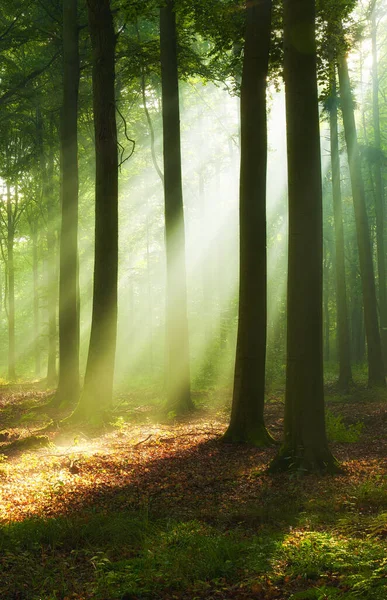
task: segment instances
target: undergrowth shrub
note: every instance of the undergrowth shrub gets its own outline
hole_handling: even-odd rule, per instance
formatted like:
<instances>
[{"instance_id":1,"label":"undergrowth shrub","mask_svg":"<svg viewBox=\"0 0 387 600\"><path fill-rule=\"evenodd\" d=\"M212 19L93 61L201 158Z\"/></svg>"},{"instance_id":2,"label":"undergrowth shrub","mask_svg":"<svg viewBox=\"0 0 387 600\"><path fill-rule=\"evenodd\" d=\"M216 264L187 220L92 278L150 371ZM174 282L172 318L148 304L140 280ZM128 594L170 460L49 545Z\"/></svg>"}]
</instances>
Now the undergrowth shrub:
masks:
<instances>
[{"instance_id":1,"label":"undergrowth shrub","mask_svg":"<svg viewBox=\"0 0 387 600\"><path fill-rule=\"evenodd\" d=\"M328 439L334 442L346 442L350 443L356 442L359 440L363 427L363 422L358 422L353 424L347 425L343 422L343 415L336 415L328 409L326 409L326 427Z\"/></svg>"},{"instance_id":2,"label":"undergrowth shrub","mask_svg":"<svg viewBox=\"0 0 387 600\"><path fill-rule=\"evenodd\" d=\"M127 560L112 562L104 555L97 557L94 563L97 571L98 583L98 598L120 598L124 594L136 597L155 597L156 592L166 588L181 589L206 586L210 580L229 576L235 572L241 556L242 544L233 536L225 536L205 524L194 522L171 524L167 529L149 537L148 542L138 555Z\"/></svg>"}]
</instances>

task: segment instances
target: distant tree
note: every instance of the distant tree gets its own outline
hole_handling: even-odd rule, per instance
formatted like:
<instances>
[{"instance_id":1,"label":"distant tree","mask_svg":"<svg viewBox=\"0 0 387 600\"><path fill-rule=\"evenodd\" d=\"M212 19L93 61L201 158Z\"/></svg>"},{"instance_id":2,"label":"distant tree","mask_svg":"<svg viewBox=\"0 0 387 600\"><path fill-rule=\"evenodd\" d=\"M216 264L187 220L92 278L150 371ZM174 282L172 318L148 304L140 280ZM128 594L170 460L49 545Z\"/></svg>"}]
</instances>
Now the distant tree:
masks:
<instances>
[{"instance_id":1,"label":"distant tree","mask_svg":"<svg viewBox=\"0 0 387 600\"><path fill-rule=\"evenodd\" d=\"M347 391L352 380L350 357L350 343L346 285L344 228L343 224L340 164L338 121L338 100L336 86L336 72L335 63L333 62L331 68L330 96L328 102L330 129L330 147L331 153L332 187L333 208L335 235L335 263L337 318L337 332L339 367L339 375L338 384L340 389Z\"/></svg>"},{"instance_id":2,"label":"distant tree","mask_svg":"<svg viewBox=\"0 0 387 600\"><path fill-rule=\"evenodd\" d=\"M372 51L372 114L374 138L375 159L374 164L375 198L376 227L377 249L378 294L381 337L382 346L385 370L387 369L387 301L386 278L385 235L385 206L383 172L382 163L384 158L382 153L379 94L378 54L377 41L377 2L374 0L371 4L371 29Z\"/></svg>"},{"instance_id":3,"label":"distant tree","mask_svg":"<svg viewBox=\"0 0 387 600\"><path fill-rule=\"evenodd\" d=\"M364 188L354 112L353 100L346 56L344 51L341 47L338 58L338 67L341 103L351 182L355 216L357 239L359 254L364 310L365 327L367 343L368 373L368 382L370 386L385 386L384 368L378 320L375 282L367 213Z\"/></svg>"},{"instance_id":4,"label":"distant tree","mask_svg":"<svg viewBox=\"0 0 387 600\"><path fill-rule=\"evenodd\" d=\"M246 2L246 32L241 87L241 136L240 193L240 268L238 332L235 367L233 399L230 425L224 436L225 441L250 443L256 445L266 445L274 442L264 426L264 408L267 318L266 215L267 124L266 89L271 31L272 0L264 0L259 3Z\"/></svg>"},{"instance_id":5,"label":"distant tree","mask_svg":"<svg viewBox=\"0 0 387 600\"><path fill-rule=\"evenodd\" d=\"M284 25L284 71L286 103L289 211L287 355L285 403L284 443L271 466L271 470L330 471L336 469L336 462L328 448L325 427L323 375L322 304L322 191L318 100L317 89L315 26L315 0L285 0L283 13Z\"/></svg>"},{"instance_id":6,"label":"distant tree","mask_svg":"<svg viewBox=\"0 0 387 600\"><path fill-rule=\"evenodd\" d=\"M54 164L55 160L54 139L56 131L54 125L55 118L51 112L48 127L48 139L46 155L46 169L42 171L43 181L43 190L45 206L46 224L46 240L47 252L46 269L47 291L48 327L48 346L47 369L47 386L51 388L56 384L57 376L57 311L58 289L58 273L57 212L58 200L55 196L54 176L55 168ZM55 404L57 400L55 396L52 402Z\"/></svg>"},{"instance_id":7,"label":"distant tree","mask_svg":"<svg viewBox=\"0 0 387 600\"><path fill-rule=\"evenodd\" d=\"M193 406L190 389L190 376L186 278L184 217L183 204L180 135L180 120L177 51L176 22L174 0L168 0L160 9L160 36L163 137L166 250L167 262L166 354L167 405L170 411L181 413L192 410Z\"/></svg>"}]
</instances>

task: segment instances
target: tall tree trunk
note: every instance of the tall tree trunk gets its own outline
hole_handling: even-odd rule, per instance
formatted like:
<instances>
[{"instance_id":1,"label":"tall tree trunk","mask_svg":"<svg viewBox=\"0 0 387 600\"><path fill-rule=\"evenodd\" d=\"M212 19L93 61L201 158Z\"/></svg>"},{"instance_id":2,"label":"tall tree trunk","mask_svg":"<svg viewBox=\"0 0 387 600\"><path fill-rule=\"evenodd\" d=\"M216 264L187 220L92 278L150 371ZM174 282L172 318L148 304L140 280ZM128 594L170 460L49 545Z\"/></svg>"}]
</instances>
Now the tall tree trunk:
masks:
<instances>
[{"instance_id":1,"label":"tall tree trunk","mask_svg":"<svg viewBox=\"0 0 387 600\"><path fill-rule=\"evenodd\" d=\"M376 12L375 7L372 13L372 48L373 64L372 68L373 90L373 118L374 144L376 152L376 158L374 167L375 187L376 236L377 240L377 259L378 277L379 309L381 337L385 369L387 365L387 305L386 282L385 251L384 197L384 190L382 166L381 135L379 101L379 84L378 69Z\"/></svg>"},{"instance_id":2,"label":"tall tree trunk","mask_svg":"<svg viewBox=\"0 0 387 600\"><path fill-rule=\"evenodd\" d=\"M270 44L272 0L264 0L259 3L246 2L246 33L241 88L241 152L240 177L240 258L239 313L232 410L230 424L224 437L225 441L242 442L258 445L266 445L273 442L265 427L263 414L264 409L266 348L267 313L266 194L267 148L266 85Z\"/></svg>"},{"instance_id":3,"label":"tall tree trunk","mask_svg":"<svg viewBox=\"0 0 387 600\"><path fill-rule=\"evenodd\" d=\"M340 87L341 104L351 180L356 226L362 286L366 335L367 341L368 373L368 382L370 386L385 386L384 368L378 321L375 283L365 198L364 185L362 176L360 155L358 146L353 104L347 61L345 55L340 55L338 59L338 67Z\"/></svg>"},{"instance_id":4,"label":"tall tree trunk","mask_svg":"<svg viewBox=\"0 0 387 600\"><path fill-rule=\"evenodd\" d=\"M31 234L32 247L33 283L33 304L34 326L34 347L35 377L39 379L41 370L40 341L40 327L39 294L39 267L38 236L40 221L38 217L32 212L28 217ZM39 99L36 111L36 140L38 155L38 163L40 172L41 200L44 199L46 187L46 163L44 150L43 131L43 122Z\"/></svg>"},{"instance_id":5,"label":"tall tree trunk","mask_svg":"<svg viewBox=\"0 0 387 600\"><path fill-rule=\"evenodd\" d=\"M33 274L33 304L34 326L34 347L35 377L40 377L41 368L40 353L40 330L39 307L39 269L38 246L38 231L36 226L32 225L32 230L31 234L32 240L32 252Z\"/></svg>"},{"instance_id":6,"label":"tall tree trunk","mask_svg":"<svg viewBox=\"0 0 387 600\"><path fill-rule=\"evenodd\" d=\"M338 130L336 79L335 67L333 67L331 82L330 128L330 138L332 182L333 212L334 216L335 238L336 307L337 313L337 329L339 364L339 374L338 385L341 390L348 390L349 386L352 381L352 376L350 360L350 350L347 301L345 263L345 251L340 174L340 160Z\"/></svg>"},{"instance_id":7,"label":"tall tree trunk","mask_svg":"<svg viewBox=\"0 0 387 600\"><path fill-rule=\"evenodd\" d=\"M147 268L146 273L147 295L147 310L148 314L147 318L148 322L149 341L149 367L150 375L153 376L154 372L154 333L153 328L154 324L153 313L152 285L151 260L150 243L151 245L150 232L149 205L148 197L146 203L146 262Z\"/></svg>"},{"instance_id":8,"label":"tall tree trunk","mask_svg":"<svg viewBox=\"0 0 387 600\"><path fill-rule=\"evenodd\" d=\"M62 175L60 251L59 298L59 378L56 396L53 405L70 405L79 399L79 319L77 302L78 280L77 258L78 252L78 169L77 124L79 77L79 52L77 6L77 0L67 0L63 4L63 53L64 59L63 100L61 130Z\"/></svg>"},{"instance_id":9,"label":"tall tree trunk","mask_svg":"<svg viewBox=\"0 0 387 600\"><path fill-rule=\"evenodd\" d=\"M193 406L190 390L190 375L187 304L184 221L182 183L180 137L180 124L177 53L176 25L174 7L174 0L166 0L165 6L160 9L160 40L161 62L163 139L164 173L165 221L167 268L166 349L166 363L167 405L170 411L181 413L192 410Z\"/></svg>"},{"instance_id":10,"label":"tall tree trunk","mask_svg":"<svg viewBox=\"0 0 387 600\"><path fill-rule=\"evenodd\" d=\"M328 255L328 249L325 243L323 246L323 310L324 332L324 349L323 353L324 361L329 362L330 360L330 315L329 310L330 288L330 281L331 261Z\"/></svg>"},{"instance_id":11,"label":"tall tree trunk","mask_svg":"<svg viewBox=\"0 0 387 600\"><path fill-rule=\"evenodd\" d=\"M272 470L326 471L336 469L336 462L328 448L325 429L323 373L322 256L322 195L319 117L316 68L315 17L315 0L284 0L284 71L286 104L289 212L288 301L286 385L285 403L284 444L271 466Z\"/></svg>"},{"instance_id":12,"label":"tall tree trunk","mask_svg":"<svg viewBox=\"0 0 387 600\"><path fill-rule=\"evenodd\" d=\"M348 252L350 259L349 284L350 311L351 351L352 361L357 364L361 364L364 362L365 354L364 325L364 315L360 276L358 264L358 249L356 231L354 230L351 236L350 242L348 246Z\"/></svg>"},{"instance_id":13,"label":"tall tree trunk","mask_svg":"<svg viewBox=\"0 0 387 600\"><path fill-rule=\"evenodd\" d=\"M96 161L95 230L95 257L92 318L90 342L85 377L84 389L75 415L98 421L103 417L103 412L111 407L112 400L117 328L118 235L118 169L117 136L115 105L115 49L116 39L109 0L87 0L90 32L92 47L93 79L93 101Z\"/></svg>"},{"instance_id":14,"label":"tall tree trunk","mask_svg":"<svg viewBox=\"0 0 387 600\"><path fill-rule=\"evenodd\" d=\"M16 379L16 373L15 366L16 362L15 353L15 282L14 259L14 207L12 206L11 189L10 184L7 182L7 256L8 278L8 379L12 381Z\"/></svg>"},{"instance_id":15,"label":"tall tree trunk","mask_svg":"<svg viewBox=\"0 0 387 600\"><path fill-rule=\"evenodd\" d=\"M46 203L47 205L47 231L46 235L47 253L47 291L48 313L48 352L47 375L47 387L51 388L55 386L57 374L56 362L57 356L57 297L58 293L57 286L58 281L57 264L56 216L56 211L54 207L54 153L53 142L54 130L53 115L50 119L49 144L47 167Z\"/></svg>"}]
</instances>

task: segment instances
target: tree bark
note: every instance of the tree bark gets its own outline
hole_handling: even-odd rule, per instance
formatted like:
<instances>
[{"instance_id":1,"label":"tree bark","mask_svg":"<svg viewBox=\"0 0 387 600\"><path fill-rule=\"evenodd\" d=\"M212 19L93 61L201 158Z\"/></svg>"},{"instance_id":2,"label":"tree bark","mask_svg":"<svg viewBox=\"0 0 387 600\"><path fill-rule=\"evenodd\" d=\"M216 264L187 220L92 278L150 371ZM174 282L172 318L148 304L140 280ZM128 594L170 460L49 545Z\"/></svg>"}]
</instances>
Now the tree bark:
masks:
<instances>
[{"instance_id":1,"label":"tree bark","mask_svg":"<svg viewBox=\"0 0 387 600\"><path fill-rule=\"evenodd\" d=\"M286 105L289 213L288 298L287 351L284 438L283 446L271 466L271 470L332 471L338 467L328 447L325 429L323 373L322 256L322 188L318 100L316 67L315 16L315 2L311 0L284 0L284 70Z\"/></svg>"},{"instance_id":2,"label":"tree bark","mask_svg":"<svg viewBox=\"0 0 387 600\"><path fill-rule=\"evenodd\" d=\"M190 376L186 278L184 218L182 186L180 136L180 120L177 54L176 23L174 8L174 0L166 0L165 6L160 9L160 35L162 102L164 174L165 226L167 269L166 347L166 368L167 402L168 410L178 414L193 410L190 388Z\"/></svg>"},{"instance_id":3,"label":"tree bark","mask_svg":"<svg viewBox=\"0 0 387 600\"><path fill-rule=\"evenodd\" d=\"M340 160L338 130L336 79L335 67L333 67L331 82L331 101L329 114L330 118L330 138L332 181L332 193L335 234L336 292L337 328L339 367L339 371L338 388L344 391L347 391L352 381L352 376L350 358L350 348L348 318L346 282L345 263L345 251L340 174Z\"/></svg>"},{"instance_id":4,"label":"tree bark","mask_svg":"<svg viewBox=\"0 0 387 600\"><path fill-rule=\"evenodd\" d=\"M267 431L264 422L265 368L266 358L267 309L266 196L267 146L267 127L266 92L271 30L272 0L265 0L259 3L246 2L246 30L241 89L241 152L240 175L240 259L239 314L232 408L230 424L224 436L225 441L250 443L258 446L272 444L273 440Z\"/></svg>"},{"instance_id":5,"label":"tree bark","mask_svg":"<svg viewBox=\"0 0 387 600\"><path fill-rule=\"evenodd\" d=\"M100 421L103 417L103 413L111 407L112 401L117 329L118 236L118 164L115 98L115 50L116 40L110 4L110 0L87 0L89 25L92 47L93 79L93 100L96 164L95 211L95 256L92 317L90 342L85 377L84 389L75 413L75 417L85 417L90 420Z\"/></svg>"},{"instance_id":6,"label":"tree bark","mask_svg":"<svg viewBox=\"0 0 387 600\"><path fill-rule=\"evenodd\" d=\"M79 399L79 320L77 300L78 280L77 258L78 254L78 160L77 137L78 94L79 84L79 52L77 8L77 0L67 0L63 4L63 53L64 59L63 100L61 130L62 174L60 253L59 292L59 380L54 405L70 405Z\"/></svg>"},{"instance_id":7,"label":"tree bark","mask_svg":"<svg viewBox=\"0 0 387 600\"><path fill-rule=\"evenodd\" d=\"M369 386L385 386L384 367L378 321L375 282L365 198L364 185L362 176L360 155L358 145L352 95L346 57L341 54L338 58L338 67L340 87L341 104L351 180L359 254L364 310L364 314L367 344L368 370L368 380Z\"/></svg>"}]
</instances>

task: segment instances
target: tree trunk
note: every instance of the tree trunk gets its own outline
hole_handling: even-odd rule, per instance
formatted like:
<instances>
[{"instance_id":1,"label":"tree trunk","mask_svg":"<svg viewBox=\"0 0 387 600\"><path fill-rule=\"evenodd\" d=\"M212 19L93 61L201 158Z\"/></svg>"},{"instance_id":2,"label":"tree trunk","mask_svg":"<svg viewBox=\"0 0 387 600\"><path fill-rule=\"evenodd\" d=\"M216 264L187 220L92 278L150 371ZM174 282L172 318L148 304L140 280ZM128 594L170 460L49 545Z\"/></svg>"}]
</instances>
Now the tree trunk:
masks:
<instances>
[{"instance_id":1,"label":"tree trunk","mask_svg":"<svg viewBox=\"0 0 387 600\"><path fill-rule=\"evenodd\" d=\"M330 288L330 279L331 261L328 252L327 244L323 243L323 311L324 333L323 337L324 343L323 357L326 362L330 362L330 315L329 310Z\"/></svg>"},{"instance_id":2,"label":"tree trunk","mask_svg":"<svg viewBox=\"0 0 387 600\"><path fill-rule=\"evenodd\" d=\"M87 0L90 33L92 46L93 78L93 99L96 165L95 226L95 257L92 318L90 342L85 377L84 389L75 415L99 421L103 416L103 412L111 407L112 399L117 327L118 234L118 169L117 134L115 108L115 49L116 39L109 0Z\"/></svg>"},{"instance_id":3,"label":"tree trunk","mask_svg":"<svg viewBox=\"0 0 387 600\"><path fill-rule=\"evenodd\" d=\"M325 430L323 368L322 263L322 189L318 101L316 68L315 19L315 2L311 0L284 0L284 71L286 104L289 212L288 301L286 388L285 403L284 444L271 466L271 470L332 471L338 467L328 447Z\"/></svg>"},{"instance_id":4,"label":"tree trunk","mask_svg":"<svg viewBox=\"0 0 387 600\"><path fill-rule=\"evenodd\" d=\"M359 255L363 297L365 325L367 342L368 372L368 382L370 386L384 386L385 382L381 343L379 330L373 265L365 199L364 185L362 176L360 155L358 146L353 104L347 61L344 55L338 57L338 66L342 112L352 188Z\"/></svg>"},{"instance_id":5,"label":"tree trunk","mask_svg":"<svg viewBox=\"0 0 387 600\"><path fill-rule=\"evenodd\" d=\"M336 293L337 329L339 364L339 371L338 388L344 391L348 390L349 386L352 381L352 376L350 360L350 351L346 284L344 230L343 226L342 205L340 174L340 160L338 130L337 99L336 86L336 76L334 66L331 81L330 129L331 168L332 170L332 188L334 223L335 231Z\"/></svg>"},{"instance_id":6,"label":"tree trunk","mask_svg":"<svg viewBox=\"0 0 387 600\"><path fill-rule=\"evenodd\" d=\"M239 313L232 410L230 424L224 436L225 441L250 443L256 445L266 445L274 442L264 426L264 404L267 318L266 213L267 130L266 89L270 43L272 0L265 0L258 4L246 2L246 31L241 90L241 152L240 175L240 256Z\"/></svg>"},{"instance_id":7,"label":"tree trunk","mask_svg":"<svg viewBox=\"0 0 387 600\"><path fill-rule=\"evenodd\" d=\"M33 273L33 304L34 326L34 347L35 377L39 379L41 370L40 351L40 331L39 308L39 270L38 247L38 232L36 226L32 225L31 238L32 236L32 251Z\"/></svg>"},{"instance_id":8,"label":"tree trunk","mask_svg":"<svg viewBox=\"0 0 387 600\"><path fill-rule=\"evenodd\" d=\"M56 218L56 212L54 208L54 157L53 138L54 134L53 119L52 115L50 121L49 145L47 169L47 185L46 192L47 214L47 232L46 236L47 250L47 291L48 313L48 353L47 376L47 387L54 387L56 383L57 371L56 367L57 345L57 296L58 292L57 287L58 282L57 261Z\"/></svg>"},{"instance_id":9,"label":"tree trunk","mask_svg":"<svg viewBox=\"0 0 387 600\"><path fill-rule=\"evenodd\" d=\"M59 294L59 378L57 391L53 405L70 405L77 401L79 396L79 319L77 302L78 278L77 260L78 252L78 168L77 127L79 72L78 26L77 13L77 0L67 0L63 4L63 51L64 59L63 100L61 130L62 175L60 253Z\"/></svg>"},{"instance_id":10,"label":"tree trunk","mask_svg":"<svg viewBox=\"0 0 387 600\"><path fill-rule=\"evenodd\" d=\"M167 343L166 360L167 406L169 410L178 414L192 410L193 406L190 390L190 374L187 305L184 220L182 186L180 137L180 125L177 56L176 26L173 0L166 0L166 4L160 10L160 35L162 102L163 136L165 219L167 274L166 343Z\"/></svg>"},{"instance_id":11,"label":"tree trunk","mask_svg":"<svg viewBox=\"0 0 387 600\"><path fill-rule=\"evenodd\" d=\"M378 281L379 303L379 311L382 347L384 360L385 370L387 365L387 306L386 283L385 256L385 235L384 212L384 189L382 169L381 133L380 124L379 97L378 59L377 52L377 35L376 12L374 7L372 14L372 45L373 65L372 69L373 89L373 121L375 156L374 174L375 180L375 202L376 224L377 254Z\"/></svg>"},{"instance_id":12,"label":"tree trunk","mask_svg":"<svg viewBox=\"0 0 387 600\"><path fill-rule=\"evenodd\" d=\"M7 182L7 257L8 279L8 379L12 381L16 379L15 362L16 364L15 351L15 283L14 260L14 210L11 199L11 189L9 184Z\"/></svg>"}]
</instances>

